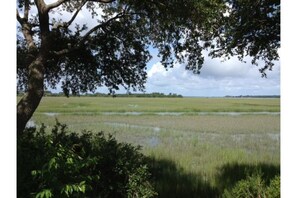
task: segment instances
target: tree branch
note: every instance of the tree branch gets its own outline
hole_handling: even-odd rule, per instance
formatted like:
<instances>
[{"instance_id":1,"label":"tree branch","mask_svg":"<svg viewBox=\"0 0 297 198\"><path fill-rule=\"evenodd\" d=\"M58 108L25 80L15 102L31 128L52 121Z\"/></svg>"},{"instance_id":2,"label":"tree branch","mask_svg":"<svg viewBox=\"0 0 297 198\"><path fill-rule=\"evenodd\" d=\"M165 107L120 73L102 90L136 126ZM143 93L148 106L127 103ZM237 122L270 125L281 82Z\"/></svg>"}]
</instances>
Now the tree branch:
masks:
<instances>
[{"instance_id":1,"label":"tree branch","mask_svg":"<svg viewBox=\"0 0 297 198\"><path fill-rule=\"evenodd\" d=\"M20 16L18 10L16 10L16 14L17 20L20 24L22 27L22 32L25 38L27 44L27 48L29 52L31 52L35 51L36 47L36 46L33 39L31 26L28 22L28 21L21 17Z\"/></svg>"},{"instance_id":2,"label":"tree branch","mask_svg":"<svg viewBox=\"0 0 297 198\"><path fill-rule=\"evenodd\" d=\"M53 51L52 53L56 56L62 56L69 53L74 50L79 48L87 39L89 35L90 35L97 30L104 27L105 26L112 21L116 19L118 19L123 17L126 15L122 12L118 14L115 17L111 18L105 22L98 25L94 27L89 31L85 34L80 42L74 46L68 47L68 49L66 49L66 48L59 51Z\"/></svg>"},{"instance_id":3,"label":"tree branch","mask_svg":"<svg viewBox=\"0 0 297 198\"><path fill-rule=\"evenodd\" d=\"M29 9L29 0L25 0L25 4L24 15L24 20L28 21Z\"/></svg>"},{"instance_id":4,"label":"tree branch","mask_svg":"<svg viewBox=\"0 0 297 198\"><path fill-rule=\"evenodd\" d=\"M72 23L75 19L82 8L85 4L86 4L87 0L84 0L80 6L79 6L74 14L71 19L67 22L58 24L55 28L55 29L64 28L68 28Z\"/></svg>"},{"instance_id":5,"label":"tree branch","mask_svg":"<svg viewBox=\"0 0 297 198\"><path fill-rule=\"evenodd\" d=\"M105 3L111 3L117 0L87 0L91 2Z\"/></svg>"},{"instance_id":6,"label":"tree branch","mask_svg":"<svg viewBox=\"0 0 297 198\"><path fill-rule=\"evenodd\" d=\"M54 55L59 57L69 53L72 51L74 51L74 49L63 49L59 51L54 51L52 52Z\"/></svg>"},{"instance_id":7,"label":"tree branch","mask_svg":"<svg viewBox=\"0 0 297 198\"><path fill-rule=\"evenodd\" d=\"M116 16L109 19L105 22L98 25L94 27L84 35L80 43L79 44L83 43L88 39L86 38L92 34L92 33L101 28L105 26L112 21L118 19L122 18L128 15L123 12L120 13L119 12Z\"/></svg>"},{"instance_id":8,"label":"tree branch","mask_svg":"<svg viewBox=\"0 0 297 198\"><path fill-rule=\"evenodd\" d=\"M68 1L70 0L59 0L55 2L47 5L46 8L46 10L47 12L54 8L55 8Z\"/></svg>"},{"instance_id":9,"label":"tree branch","mask_svg":"<svg viewBox=\"0 0 297 198\"><path fill-rule=\"evenodd\" d=\"M75 46L68 46L68 48L63 49L59 51L53 51L52 54L56 56L62 56L67 54L77 49L86 41L87 41L88 37L93 33L99 29L102 28L102 29L111 22L117 19L119 19L128 16L138 14L144 14L142 13L128 13L127 15L126 11L128 10L128 6L124 11L119 13L115 16L100 24L99 24L88 31L82 38ZM59 26L62 27L63 27L63 25ZM70 21L66 24L67 25ZM69 26L71 24L70 22ZM82 4L81 7L83 6ZM85 0L87 1L89 0ZM107 2L106 0L105 2Z\"/></svg>"},{"instance_id":10,"label":"tree branch","mask_svg":"<svg viewBox=\"0 0 297 198\"><path fill-rule=\"evenodd\" d=\"M24 18L20 17L18 10L16 10L16 14L17 20L22 26L23 24L23 19Z\"/></svg>"},{"instance_id":11,"label":"tree branch","mask_svg":"<svg viewBox=\"0 0 297 198\"><path fill-rule=\"evenodd\" d=\"M47 11L49 11L54 8L55 8L68 1L71 1L69 0L58 0L58 1L47 5L46 8ZM88 1L92 2L105 3L111 3L115 1L116 0L87 0L82 4L84 4Z\"/></svg>"},{"instance_id":12,"label":"tree branch","mask_svg":"<svg viewBox=\"0 0 297 198\"><path fill-rule=\"evenodd\" d=\"M78 8L72 17L70 21L67 22L66 27L66 28L70 26L75 19L78 14L84 5L86 4L87 0L84 0L80 6Z\"/></svg>"}]
</instances>

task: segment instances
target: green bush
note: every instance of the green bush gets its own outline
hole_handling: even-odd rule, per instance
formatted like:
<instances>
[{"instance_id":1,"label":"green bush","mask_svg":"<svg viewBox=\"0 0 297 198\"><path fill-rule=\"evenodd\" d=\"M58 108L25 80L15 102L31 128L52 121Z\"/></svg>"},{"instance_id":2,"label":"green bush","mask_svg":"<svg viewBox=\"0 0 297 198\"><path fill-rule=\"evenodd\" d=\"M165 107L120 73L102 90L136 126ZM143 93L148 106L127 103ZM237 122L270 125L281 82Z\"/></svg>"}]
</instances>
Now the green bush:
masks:
<instances>
[{"instance_id":1,"label":"green bush","mask_svg":"<svg viewBox=\"0 0 297 198\"><path fill-rule=\"evenodd\" d=\"M247 178L239 181L236 184L231 190L225 190L223 196L223 198L235 198L233 197L240 198L279 198L280 196L280 176L276 176L272 179L270 181L270 185L268 186L266 185L261 173L256 173L251 176L247 176Z\"/></svg>"},{"instance_id":2,"label":"green bush","mask_svg":"<svg viewBox=\"0 0 297 198\"><path fill-rule=\"evenodd\" d=\"M45 125L38 130L34 128L28 128L22 135L18 137L17 148L17 189L18 197L34 197L38 198L61 197L154 197L156 194L149 180L150 176L144 157L139 151L140 147L134 147L128 144L123 143L119 143L110 135L106 136L101 132L97 133L93 133L89 131L82 131L80 135L73 132L69 132L66 126L57 122L50 133L45 133Z\"/></svg>"},{"instance_id":3,"label":"green bush","mask_svg":"<svg viewBox=\"0 0 297 198\"><path fill-rule=\"evenodd\" d=\"M279 176L275 176L275 178L270 181L270 185L267 188L267 192L266 190L267 196L267 197L272 198L279 198L280 196L280 176L278 175Z\"/></svg>"}]
</instances>

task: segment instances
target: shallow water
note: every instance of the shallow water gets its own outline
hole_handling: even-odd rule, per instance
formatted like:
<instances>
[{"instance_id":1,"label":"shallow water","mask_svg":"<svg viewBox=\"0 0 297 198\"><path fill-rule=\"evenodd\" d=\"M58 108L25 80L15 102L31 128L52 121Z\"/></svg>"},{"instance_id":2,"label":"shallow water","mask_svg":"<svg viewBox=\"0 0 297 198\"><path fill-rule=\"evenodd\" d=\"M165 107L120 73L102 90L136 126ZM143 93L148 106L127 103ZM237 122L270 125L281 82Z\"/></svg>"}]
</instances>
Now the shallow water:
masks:
<instances>
[{"instance_id":1,"label":"shallow water","mask_svg":"<svg viewBox=\"0 0 297 198\"><path fill-rule=\"evenodd\" d=\"M51 117L53 117L59 115L59 113L53 112L47 112L43 114Z\"/></svg>"},{"instance_id":2,"label":"shallow water","mask_svg":"<svg viewBox=\"0 0 297 198\"><path fill-rule=\"evenodd\" d=\"M143 112L104 112L100 114L104 115L142 115L146 113Z\"/></svg>"},{"instance_id":3,"label":"shallow water","mask_svg":"<svg viewBox=\"0 0 297 198\"><path fill-rule=\"evenodd\" d=\"M27 128L36 127L36 125L34 121L33 120L29 120L26 125Z\"/></svg>"},{"instance_id":4,"label":"shallow water","mask_svg":"<svg viewBox=\"0 0 297 198\"><path fill-rule=\"evenodd\" d=\"M105 115L130 115L134 116L145 115L149 115L168 116L173 116L192 115L224 115L231 116L250 115L280 115L280 112L145 112L131 111L129 112L75 112L72 114L90 115L88 114ZM42 114L52 117L60 114L64 114L65 113L51 112L46 112Z\"/></svg>"},{"instance_id":5,"label":"shallow water","mask_svg":"<svg viewBox=\"0 0 297 198\"><path fill-rule=\"evenodd\" d=\"M158 137L154 136L152 137L148 140L148 145L151 147L155 147L159 145L160 143L160 139Z\"/></svg>"}]
</instances>

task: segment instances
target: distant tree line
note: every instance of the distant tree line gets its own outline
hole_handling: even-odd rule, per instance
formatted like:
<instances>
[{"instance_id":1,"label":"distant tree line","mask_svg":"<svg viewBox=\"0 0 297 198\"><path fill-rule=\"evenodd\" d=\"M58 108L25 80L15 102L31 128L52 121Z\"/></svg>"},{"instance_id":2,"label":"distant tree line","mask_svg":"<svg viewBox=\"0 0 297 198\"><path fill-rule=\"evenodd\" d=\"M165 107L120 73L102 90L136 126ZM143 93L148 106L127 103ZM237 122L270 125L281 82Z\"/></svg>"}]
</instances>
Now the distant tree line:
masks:
<instances>
[{"instance_id":1,"label":"distant tree line","mask_svg":"<svg viewBox=\"0 0 297 198\"><path fill-rule=\"evenodd\" d=\"M280 95L246 95L232 96L227 95L227 96L224 97L229 98L280 98Z\"/></svg>"},{"instance_id":2,"label":"distant tree line","mask_svg":"<svg viewBox=\"0 0 297 198\"><path fill-rule=\"evenodd\" d=\"M179 94L173 93L166 94L157 92L147 93L134 93L118 94L114 93L108 94L102 93L96 92L98 93L88 93L77 95L72 95L70 96L88 97L140 97L147 98L145 97L152 98L182 98L183 96ZM58 97L65 97L64 93L62 92L57 93L53 93L50 91L45 91L44 94L44 96ZM22 96L25 94L22 92L17 92L18 96Z\"/></svg>"}]
</instances>

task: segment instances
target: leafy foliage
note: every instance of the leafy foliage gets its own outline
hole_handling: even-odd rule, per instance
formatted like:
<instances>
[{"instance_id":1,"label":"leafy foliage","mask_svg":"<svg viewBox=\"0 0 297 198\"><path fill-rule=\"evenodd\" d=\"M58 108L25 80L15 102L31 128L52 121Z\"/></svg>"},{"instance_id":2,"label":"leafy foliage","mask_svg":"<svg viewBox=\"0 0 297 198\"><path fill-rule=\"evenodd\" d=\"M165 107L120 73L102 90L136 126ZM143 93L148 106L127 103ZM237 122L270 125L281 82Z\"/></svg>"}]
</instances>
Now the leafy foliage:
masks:
<instances>
[{"instance_id":1,"label":"leafy foliage","mask_svg":"<svg viewBox=\"0 0 297 198\"><path fill-rule=\"evenodd\" d=\"M50 134L46 134L44 125L38 131L34 128L26 129L25 133L18 139L17 157L18 169L18 176L17 180L18 190L18 197L34 197L38 198L61 197L152 197L156 195L149 181L150 175L143 155L139 153L139 148L123 143L119 143L111 136L106 137L102 132L94 134L88 131L83 131L81 135L75 133L71 133L67 130L66 126L57 122Z\"/></svg>"},{"instance_id":2,"label":"leafy foliage","mask_svg":"<svg viewBox=\"0 0 297 198\"><path fill-rule=\"evenodd\" d=\"M227 188L224 192L223 197L228 198L238 197L239 198L248 198L246 197L254 198L263 197L276 198L280 197L280 176L276 176L270 181L270 185L266 186L261 174L262 173L257 173L250 176L247 176L247 178L239 181L236 184L231 190L227 190Z\"/></svg>"},{"instance_id":3,"label":"leafy foliage","mask_svg":"<svg viewBox=\"0 0 297 198\"><path fill-rule=\"evenodd\" d=\"M119 85L129 88L143 90L146 77L145 65L151 58L148 48L152 46L158 49L164 67L173 67L175 56L180 63L186 56L191 68L200 68L203 62L202 53L203 46L198 43L203 37L203 29L197 29L197 24L192 20L192 16L196 11L196 1L137 1L123 0L104 3L78 0L80 1L66 1L59 6L49 10L51 22L42 25L48 26L48 31L44 42L42 42L41 24L37 16L30 16L32 20L25 21L26 18L19 19L21 26L28 24L32 29L31 33L35 38L36 50L29 50L27 39L20 34L25 32L19 27L18 40L18 89L26 89L27 71L32 58L37 56L42 47L42 43L47 43L47 54L45 66L45 78L47 85L53 88L61 81L63 90L67 96L70 92L77 94L81 92L94 91L96 87L104 85L113 90L119 89ZM80 12L82 7L86 8L93 17L100 16L95 25L87 24L76 24L72 21L59 18L57 14L69 13L75 16L75 12ZM18 1L20 11L26 10L26 1ZM32 1L31 8L37 6ZM203 17L209 17L204 13ZM56 55L60 53L64 55Z\"/></svg>"},{"instance_id":4,"label":"leafy foliage","mask_svg":"<svg viewBox=\"0 0 297 198\"><path fill-rule=\"evenodd\" d=\"M219 30L215 40L217 41L216 49L209 53L214 57L219 57L226 56L224 57L236 56L243 61L245 57L250 56L252 59L251 63L257 65L258 65L258 60L263 60L266 64L259 69L263 77L267 77L265 72L267 69L272 70L274 63L274 61L279 59L278 50L280 47L280 0L274 0L265 1L259 0L226 0L226 11L217 24L220 24L215 26Z\"/></svg>"}]
</instances>

